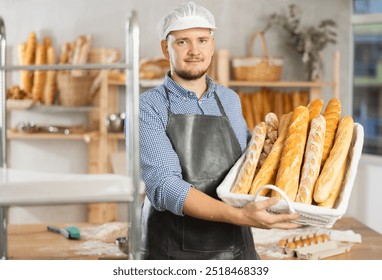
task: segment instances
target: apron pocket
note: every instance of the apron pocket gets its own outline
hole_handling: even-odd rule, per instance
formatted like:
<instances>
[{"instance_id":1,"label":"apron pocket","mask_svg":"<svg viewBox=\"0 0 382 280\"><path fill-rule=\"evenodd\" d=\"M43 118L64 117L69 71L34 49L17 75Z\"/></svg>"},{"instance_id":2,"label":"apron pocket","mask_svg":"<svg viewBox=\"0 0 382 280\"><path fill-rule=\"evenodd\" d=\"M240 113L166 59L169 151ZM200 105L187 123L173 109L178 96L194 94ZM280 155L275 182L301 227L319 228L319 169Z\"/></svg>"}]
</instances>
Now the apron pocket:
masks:
<instances>
[{"instance_id":1,"label":"apron pocket","mask_svg":"<svg viewBox=\"0 0 382 280\"><path fill-rule=\"evenodd\" d=\"M183 219L182 249L185 250L199 252L218 252L229 251L233 252L235 247L234 240L234 226L231 224L207 221L206 221L186 216Z\"/></svg>"}]
</instances>

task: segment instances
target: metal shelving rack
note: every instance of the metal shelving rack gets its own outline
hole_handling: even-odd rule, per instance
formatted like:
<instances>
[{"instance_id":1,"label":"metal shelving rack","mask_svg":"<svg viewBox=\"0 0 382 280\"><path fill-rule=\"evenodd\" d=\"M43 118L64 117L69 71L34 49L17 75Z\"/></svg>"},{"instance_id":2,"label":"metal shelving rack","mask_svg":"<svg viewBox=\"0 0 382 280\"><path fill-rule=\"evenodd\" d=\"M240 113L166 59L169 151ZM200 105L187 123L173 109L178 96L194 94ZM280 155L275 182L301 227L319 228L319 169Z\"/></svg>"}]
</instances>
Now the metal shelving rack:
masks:
<instances>
[{"instance_id":1,"label":"metal shelving rack","mask_svg":"<svg viewBox=\"0 0 382 280\"><path fill-rule=\"evenodd\" d=\"M129 208L128 224L129 228L129 258L136 259L141 259L141 239L140 208L142 202L140 172L139 137L139 29L137 15L136 11L132 11L131 15L126 22L126 46L126 64L94 64L72 65L39 65L15 66L6 64L6 38L5 25L3 20L0 16L0 85L1 107L0 113L1 121L1 125L0 129L1 135L0 166L3 170L7 170L7 142L6 71L35 70L66 70L81 69L85 70L106 69L119 69L126 70L127 77L126 82L126 113L127 117L126 126L126 152L128 159L129 165L127 173L133 188L133 196L131 200L125 193L113 193L113 197L102 198L101 194L94 193L89 195L87 199L83 199L81 203L102 202L129 202ZM7 215L8 207L15 205L23 205L23 203L16 204L7 201L6 197L0 200L0 259L7 259ZM56 204L61 204L70 203L70 200L60 199L58 193L55 202L35 201L33 205ZM0 187L6 183L1 181ZM29 201L24 203L30 205Z\"/></svg>"}]
</instances>

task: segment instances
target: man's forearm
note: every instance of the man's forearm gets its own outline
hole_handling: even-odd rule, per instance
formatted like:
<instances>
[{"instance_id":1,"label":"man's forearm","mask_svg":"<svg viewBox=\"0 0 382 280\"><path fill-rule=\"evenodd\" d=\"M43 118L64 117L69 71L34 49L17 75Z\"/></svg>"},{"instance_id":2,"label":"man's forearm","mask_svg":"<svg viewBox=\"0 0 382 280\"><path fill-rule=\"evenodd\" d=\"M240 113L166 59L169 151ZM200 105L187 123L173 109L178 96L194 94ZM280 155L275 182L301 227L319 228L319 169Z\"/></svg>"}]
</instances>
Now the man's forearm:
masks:
<instances>
[{"instance_id":1,"label":"man's forearm","mask_svg":"<svg viewBox=\"0 0 382 280\"><path fill-rule=\"evenodd\" d=\"M218 222L234 223L238 223L241 219L241 215L240 210L213 198L201 192L196 189L191 187L188 194L184 204L183 209L184 214L200 219Z\"/></svg>"}]
</instances>

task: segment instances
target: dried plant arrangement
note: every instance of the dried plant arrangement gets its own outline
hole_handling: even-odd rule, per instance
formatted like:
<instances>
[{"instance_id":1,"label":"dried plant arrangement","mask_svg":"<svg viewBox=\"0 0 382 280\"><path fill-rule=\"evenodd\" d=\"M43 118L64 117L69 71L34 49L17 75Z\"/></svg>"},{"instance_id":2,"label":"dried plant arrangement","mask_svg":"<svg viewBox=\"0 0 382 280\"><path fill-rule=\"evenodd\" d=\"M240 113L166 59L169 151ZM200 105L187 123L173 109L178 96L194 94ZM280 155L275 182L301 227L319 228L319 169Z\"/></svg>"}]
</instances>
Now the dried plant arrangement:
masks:
<instances>
[{"instance_id":1,"label":"dried plant arrangement","mask_svg":"<svg viewBox=\"0 0 382 280\"><path fill-rule=\"evenodd\" d=\"M274 26L279 26L289 34L290 43L301 56L302 61L306 67L309 80L315 81L322 80L324 66L323 63L322 52L328 44L337 44L336 40L337 34L335 30L337 26L336 22L330 19L322 20L317 27L312 26L308 27L301 27L300 24L302 11L296 4L291 4L289 7L289 11L288 15L276 13L270 15L268 23L263 31L264 33L270 28Z\"/></svg>"}]
</instances>

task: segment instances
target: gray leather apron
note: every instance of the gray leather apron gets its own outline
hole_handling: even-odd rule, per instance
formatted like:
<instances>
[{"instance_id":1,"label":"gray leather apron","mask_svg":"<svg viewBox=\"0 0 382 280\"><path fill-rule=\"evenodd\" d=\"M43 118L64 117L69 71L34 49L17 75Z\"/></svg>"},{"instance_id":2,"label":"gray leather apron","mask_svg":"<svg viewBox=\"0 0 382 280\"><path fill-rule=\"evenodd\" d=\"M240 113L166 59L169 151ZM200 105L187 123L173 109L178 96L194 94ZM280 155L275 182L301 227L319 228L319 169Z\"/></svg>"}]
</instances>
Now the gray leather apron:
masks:
<instances>
[{"instance_id":1,"label":"gray leather apron","mask_svg":"<svg viewBox=\"0 0 382 280\"><path fill-rule=\"evenodd\" d=\"M179 216L167 211L158 211L154 209L146 197L141 216L146 217L145 240L144 258L149 259L258 259L255 249L253 239L250 228L225 223L205 221L188 216ZM182 170L183 179L199 190L218 200L216 189L236 161L241 155L241 148L222 105L216 93L213 94L221 112L222 116L179 114L172 114L170 105L168 123L166 132L179 158ZM169 93L165 87L166 94L170 104Z\"/></svg>"}]
</instances>

